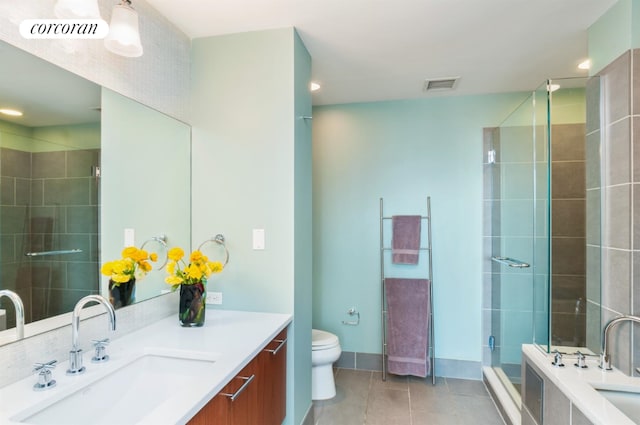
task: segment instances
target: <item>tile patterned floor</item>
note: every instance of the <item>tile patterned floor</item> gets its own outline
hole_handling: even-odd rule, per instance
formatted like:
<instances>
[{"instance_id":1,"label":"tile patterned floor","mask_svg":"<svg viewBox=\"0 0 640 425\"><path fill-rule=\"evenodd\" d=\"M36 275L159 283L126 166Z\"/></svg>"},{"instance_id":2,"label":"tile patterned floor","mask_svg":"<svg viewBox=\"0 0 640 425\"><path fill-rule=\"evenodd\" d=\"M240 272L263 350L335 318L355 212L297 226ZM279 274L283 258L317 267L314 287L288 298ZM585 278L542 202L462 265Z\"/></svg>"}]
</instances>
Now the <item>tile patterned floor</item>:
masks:
<instances>
[{"instance_id":1,"label":"tile patterned floor","mask_svg":"<svg viewBox=\"0 0 640 425\"><path fill-rule=\"evenodd\" d=\"M346 369L336 369L336 397L330 400L314 402L315 425L465 425L469 424L500 425L504 424L482 381L476 381L444 378L438 378L435 387L431 383L431 378L425 379L387 375L387 381L382 381L380 372L375 372Z\"/></svg>"}]
</instances>

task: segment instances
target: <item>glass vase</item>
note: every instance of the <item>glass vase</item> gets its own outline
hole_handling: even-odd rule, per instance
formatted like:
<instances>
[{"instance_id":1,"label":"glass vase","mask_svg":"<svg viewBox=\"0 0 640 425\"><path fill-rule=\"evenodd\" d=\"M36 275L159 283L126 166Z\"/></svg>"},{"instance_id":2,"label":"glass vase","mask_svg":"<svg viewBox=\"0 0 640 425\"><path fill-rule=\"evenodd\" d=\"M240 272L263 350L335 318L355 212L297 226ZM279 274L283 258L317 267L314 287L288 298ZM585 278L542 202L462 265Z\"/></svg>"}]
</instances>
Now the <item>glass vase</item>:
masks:
<instances>
[{"instance_id":1,"label":"glass vase","mask_svg":"<svg viewBox=\"0 0 640 425\"><path fill-rule=\"evenodd\" d=\"M187 327L198 327L203 326L205 320L206 302L206 291L204 283L200 282L190 285L180 285L179 318L180 326Z\"/></svg>"},{"instance_id":2,"label":"glass vase","mask_svg":"<svg viewBox=\"0 0 640 425\"><path fill-rule=\"evenodd\" d=\"M136 281L135 278L127 282L119 283L115 282L110 279L108 287L109 291L109 300L113 307L116 309L136 303L135 302Z\"/></svg>"}]
</instances>

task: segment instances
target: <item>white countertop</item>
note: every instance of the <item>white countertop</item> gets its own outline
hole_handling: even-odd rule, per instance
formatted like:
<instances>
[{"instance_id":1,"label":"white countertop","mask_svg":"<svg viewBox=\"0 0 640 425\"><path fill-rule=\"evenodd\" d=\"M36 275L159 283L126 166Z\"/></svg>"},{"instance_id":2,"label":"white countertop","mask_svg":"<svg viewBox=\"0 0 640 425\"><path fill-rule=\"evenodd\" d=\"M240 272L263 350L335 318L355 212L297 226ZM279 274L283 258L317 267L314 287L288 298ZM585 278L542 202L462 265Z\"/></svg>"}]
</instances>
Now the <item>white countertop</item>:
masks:
<instances>
[{"instance_id":1,"label":"white countertop","mask_svg":"<svg viewBox=\"0 0 640 425\"><path fill-rule=\"evenodd\" d=\"M546 377L552 381L590 421L597 425L636 425L631 420L595 390L594 386L604 389L633 389L637 392L640 387L640 378L636 378L627 376L615 368L611 371L604 371L599 368L599 357L587 357L587 369L581 369L573 366L577 356L567 355L562 356L565 367L555 367L551 364L552 356L543 352L537 347L533 345L523 345L523 350L539 369L543 370Z\"/></svg>"},{"instance_id":2,"label":"white countertop","mask_svg":"<svg viewBox=\"0 0 640 425\"><path fill-rule=\"evenodd\" d=\"M63 358L52 372L57 383L53 389L37 392L32 389L37 379L35 375L0 389L0 424L12 424L11 418L35 406L41 406L60 399L126 365L145 352L175 352L185 356L209 353L215 358L215 366L206 372L192 385L177 389L171 401L149 413L139 424L184 424L216 394L256 355L283 329L291 322L291 315L217 310L208 309L204 327L197 328L183 328L178 324L177 317L173 315L151 325L112 341L107 349L110 359L107 363L96 364L91 362L93 351L88 344L83 344L85 373L77 376L67 376L65 372L68 366L68 360ZM162 385L151 381L149 385ZM81 324L79 335L83 337Z\"/></svg>"}]
</instances>

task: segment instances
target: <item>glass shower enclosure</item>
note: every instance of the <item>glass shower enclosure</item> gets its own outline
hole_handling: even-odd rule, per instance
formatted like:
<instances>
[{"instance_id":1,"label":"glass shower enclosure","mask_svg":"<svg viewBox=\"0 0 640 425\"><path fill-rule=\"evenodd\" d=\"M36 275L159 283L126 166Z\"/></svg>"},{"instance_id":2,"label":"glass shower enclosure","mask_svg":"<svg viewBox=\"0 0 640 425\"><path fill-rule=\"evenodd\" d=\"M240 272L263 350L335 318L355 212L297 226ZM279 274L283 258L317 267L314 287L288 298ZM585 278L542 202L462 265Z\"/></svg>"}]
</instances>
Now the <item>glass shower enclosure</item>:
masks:
<instances>
[{"instance_id":1,"label":"glass shower enclosure","mask_svg":"<svg viewBox=\"0 0 640 425\"><path fill-rule=\"evenodd\" d=\"M491 327L488 344L491 366L516 404L520 405L521 345L535 343L546 351L597 353L599 341L591 341L587 348L587 254L589 245L599 246L600 193L597 189L599 178L592 175L599 172L599 149L587 146L587 86L594 79L572 78L546 81L536 90L492 132L489 152L491 236ZM600 324L599 310L591 308L589 322ZM599 283L599 267L590 267L592 281ZM598 250L588 257L592 265L599 264Z\"/></svg>"}]
</instances>

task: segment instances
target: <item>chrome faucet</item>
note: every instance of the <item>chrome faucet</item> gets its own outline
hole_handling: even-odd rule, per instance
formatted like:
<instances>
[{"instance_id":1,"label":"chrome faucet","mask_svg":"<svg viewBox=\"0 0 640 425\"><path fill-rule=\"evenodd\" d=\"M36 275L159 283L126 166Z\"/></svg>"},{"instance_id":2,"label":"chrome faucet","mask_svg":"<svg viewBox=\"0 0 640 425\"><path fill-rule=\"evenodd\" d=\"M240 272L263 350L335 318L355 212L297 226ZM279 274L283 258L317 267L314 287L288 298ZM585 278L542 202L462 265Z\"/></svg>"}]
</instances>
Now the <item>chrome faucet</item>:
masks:
<instances>
[{"instance_id":1,"label":"chrome faucet","mask_svg":"<svg viewBox=\"0 0 640 425\"><path fill-rule=\"evenodd\" d=\"M16 320L16 325L17 339L24 339L24 320L25 322L24 306L22 301L18 294L10 290L0 290L0 297L5 296L9 298L13 302L15 310Z\"/></svg>"},{"instance_id":2,"label":"chrome faucet","mask_svg":"<svg viewBox=\"0 0 640 425\"><path fill-rule=\"evenodd\" d=\"M609 334L613 328L618 324L622 322L628 321L638 323L640 323L640 317L636 316L627 315L623 315L615 318L610 321L605 327L603 331L603 335L602 352L600 356L600 368L604 370L612 370L611 361L611 357L609 343Z\"/></svg>"},{"instance_id":3,"label":"chrome faucet","mask_svg":"<svg viewBox=\"0 0 640 425\"><path fill-rule=\"evenodd\" d=\"M72 315L71 325L72 331L72 349L69 354L69 368L66 373L69 375L75 375L83 373L86 370L82 363L82 349L78 348L78 335L80 320L80 312L85 305L90 302L96 302L104 306L109 316L112 331L116 331L116 322L115 311L113 307L104 297L97 295L88 295L79 300L75 306Z\"/></svg>"}]
</instances>

